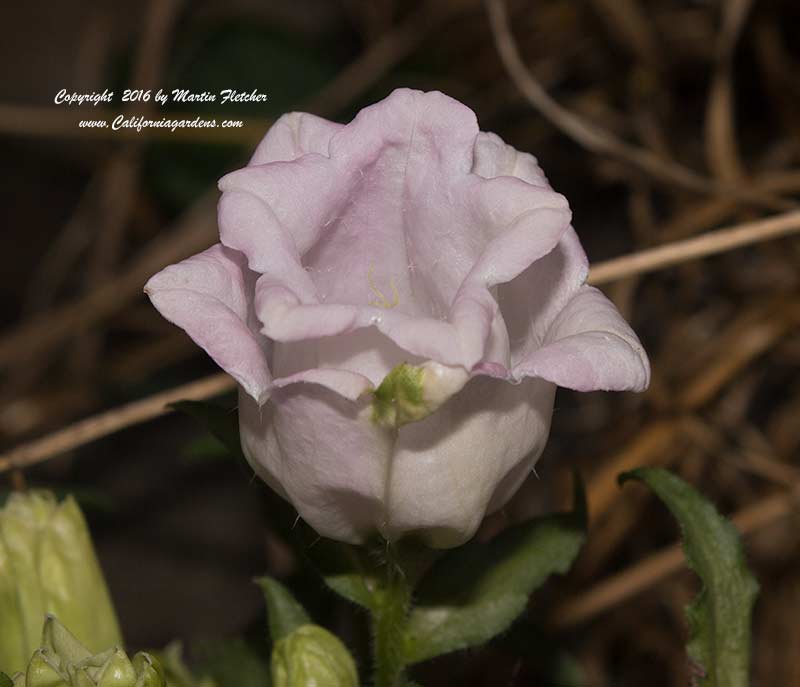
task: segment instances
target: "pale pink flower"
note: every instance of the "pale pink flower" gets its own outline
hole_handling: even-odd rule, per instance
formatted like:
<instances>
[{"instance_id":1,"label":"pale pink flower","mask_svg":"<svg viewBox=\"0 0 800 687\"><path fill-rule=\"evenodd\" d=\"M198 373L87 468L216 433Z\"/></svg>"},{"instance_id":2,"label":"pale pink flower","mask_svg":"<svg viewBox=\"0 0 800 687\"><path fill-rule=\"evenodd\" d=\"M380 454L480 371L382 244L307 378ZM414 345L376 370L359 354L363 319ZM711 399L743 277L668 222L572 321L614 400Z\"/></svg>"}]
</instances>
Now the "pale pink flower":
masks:
<instances>
[{"instance_id":1,"label":"pale pink flower","mask_svg":"<svg viewBox=\"0 0 800 687\"><path fill-rule=\"evenodd\" d=\"M391 540L415 531L440 548L461 544L473 534L486 513L503 507L532 469L547 440L556 385L578 390L643 390L649 382L649 364L639 340L615 308L598 290L586 285L587 259L572 226L567 200L552 190L533 156L514 150L494 134L479 132L474 112L446 95L400 89L342 126L302 112L285 115L271 128L247 166L222 178L219 209L220 243L153 276L145 289L164 317L182 327L240 385L240 426L243 451L258 474L296 507L300 515L322 535L355 543L378 531ZM403 362L420 372L424 398L418 420L399 426L377 420L373 392L391 370Z\"/></svg>"}]
</instances>

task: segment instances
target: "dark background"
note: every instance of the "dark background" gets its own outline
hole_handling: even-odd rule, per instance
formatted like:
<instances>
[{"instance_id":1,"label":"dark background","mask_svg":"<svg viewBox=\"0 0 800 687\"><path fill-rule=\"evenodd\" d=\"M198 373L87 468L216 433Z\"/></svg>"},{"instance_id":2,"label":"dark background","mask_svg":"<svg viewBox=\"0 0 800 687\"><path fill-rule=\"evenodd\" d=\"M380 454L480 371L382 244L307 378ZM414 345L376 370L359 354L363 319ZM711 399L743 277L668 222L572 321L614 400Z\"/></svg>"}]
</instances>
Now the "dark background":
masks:
<instances>
[{"instance_id":1,"label":"dark background","mask_svg":"<svg viewBox=\"0 0 800 687\"><path fill-rule=\"evenodd\" d=\"M602 129L604 145L588 147L570 131L563 111L546 116L525 99L500 61L484 3L465 0L280 0L61 2L4 3L0 64L0 290L0 440L7 448L62 427L79 418L214 372L214 366L180 331L161 320L140 292L147 275L214 242L214 182L226 171L241 166L274 117L297 108L342 121L399 86L442 90L476 110L481 126L538 157L553 186L571 200L575 226L593 262L793 209L800 193L800 10L796 3L772 1L590 0L508 1L513 31L525 64L546 92L583 122ZM590 540L573 572L537 593L523 628L484 651L440 659L419 672L426 685L686 685L684 606L697 590L696 580L684 571L662 575L652 564L654 553L677 540L676 526L642 487L616 488L616 473L642 463L669 466L701 489L747 531L747 552L763 588L755 619L755 685L800 685L800 553L791 494L798 494L800 244L788 237L603 286L643 339L653 365L653 387L642 396L558 393L552 439L531 481L506 511L487 522L487 531L534 512L563 507L571 469L579 467L588 482L592 520ZM275 505L266 489L187 416L172 415L117 433L23 472L5 473L0 488L40 486L77 492L88 516L130 647L159 646L179 637L196 653L196 642L262 634L263 607L252 577L267 572L293 581L299 594L360 651L365 639L357 619L312 581L297 577L297 561L275 532ZM77 120L100 115L99 108L54 106L55 92L113 89L118 96L127 87L264 90L271 98L265 105L186 105L190 114L245 119L244 129L126 135L79 130ZM633 162L620 141L649 152L663 168L693 170L688 181ZM595 596L600 582L643 562L637 577Z\"/></svg>"}]
</instances>

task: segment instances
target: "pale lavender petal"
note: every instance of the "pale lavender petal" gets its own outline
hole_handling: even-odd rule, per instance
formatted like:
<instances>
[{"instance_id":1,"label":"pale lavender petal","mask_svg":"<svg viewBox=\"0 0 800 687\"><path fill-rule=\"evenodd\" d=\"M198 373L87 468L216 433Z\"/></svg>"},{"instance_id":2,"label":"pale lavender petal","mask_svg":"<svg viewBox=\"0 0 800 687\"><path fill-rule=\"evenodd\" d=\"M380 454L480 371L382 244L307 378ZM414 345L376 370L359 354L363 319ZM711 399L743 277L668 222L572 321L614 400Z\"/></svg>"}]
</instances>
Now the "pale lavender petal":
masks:
<instances>
[{"instance_id":1,"label":"pale lavender petal","mask_svg":"<svg viewBox=\"0 0 800 687\"><path fill-rule=\"evenodd\" d=\"M387 501L389 517L382 531L390 540L409 532L419 534L433 547L459 546L473 535L487 511L502 507L531 470L543 450L549 429L555 386L541 379L526 380L518 385L481 376L472 380L437 411L424 420L401 427L392 461Z\"/></svg>"},{"instance_id":2,"label":"pale lavender petal","mask_svg":"<svg viewBox=\"0 0 800 687\"><path fill-rule=\"evenodd\" d=\"M283 228L269 205L249 191L230 190L222 194L219 204L218 218L222 242L227 246L240 251L246 255L251 269L262 274L269 274L276 282L284 285L305 302L316 303L316 290L307 272L303 269L295 243L291 234Z\"/></svg>"},{"instance_id":3,"label":"pale lavender petal","mask_svg":"<svg viewBox=\"0 0 800 687\"><path fill-rule=\"evenodd\" d=\"M273 383L273 388L280 388L299 383L314 384L334 391L344 398L354 402L375 388L372 383L366 376L348 370L331 368L314 368L305 370L283 377L276 378Z\"/></svg>"},{"instance_id":4,"label":"pale lavender petal","mask_svg":"<svg viewBox=\"0 0 800 687\"><path fill-rule=\"evenodd\" d=\"M154 305L165 318L184 329L195 342L207 351L217 364L232 376L256 401L263 403L268 395L271 381L266 354L258 333L248 327L248 278L244 255L217 244L203 252L162 270L147 282L145 290Z\"/></svg>"},{"instance_id":5,"label":"pale lavender petal","mask_svg":"<svg viewBox=\"0 0 800 687\"><path fill-rule=\"evenodd\" d=\"M338 373L345 370L356 374L363 384L364 380L374 388L378 386L394 367L403 363L421 365L426 360L410 355L372 326L332 337L316 337L289 343L276 343L272 350L271 369L276 378L292 378L305 372L334 370ZM359 383L353 383L354 392L346 397L353 399L358 395ZM276 386L281 380L275 379Z\"/></svg>"},{"instance_id":6,"label":"pale lavender petal","mask_svg":"<svg viewBox=\"0 0 800 687\"><path fill-rule=\"evenodd\" d=\"M542 346L517 364L513 370L514 377L531 376L543 378L562 386L580 391L605 390L620 390L642 391L648 387L650 375L649 362L639 340L611 302L596 288L584 285L566 305L555 319L546 335Z\"/></svg>"},{"instance_id":7,"label":"pale lavender petal","mask_svg":"<svg viewBox=\"0 0 800 687\"><path fill-rule=\"evenodd\" d=\"M553 248L570 221L565 199L548 188L508 177L487 180L471 172L478 128L472 111L442 94L398 90L382 102L366 109L330 139L329 156L309 154L292 161L249 167L226 176L219 184L224 193L219 215L223 242L246 253L251 267L262 273L256 291L256 311L269 338L286 342L345 333L373 325L410 353L468 369L480 362L490 348L494 358L509 359L501 340L488 341L491 330L499 333L498 309L490 288L514 277Z\"/></svg>"},{"instance_id":8,"label":"pale lavender petal","mask_svg":"<svg viewBox=\"0 0 800 687\"><path fill-rule=\"evenodd\" d=\"M341 124L335 123L307 113L293 112L282 116L272 125L264 138L260 143L250 161L250 165L259 165L279 161L290 161L309 153L315 153L327 156L331 137L342 128Z\"/></svg>"},{"instance_id":9,"label":"pale lavender petal","mask_svg":"<svg viewBox=\"0 0 800 687\"><path fill-rule=\"evenodd\" d=\"M534 156L528 153L518 151L506 143L496 134L489 132L480 132L475 142L473 173L486 178L492 178L502 176L512 176L538 186L550 187L545 175Z\"/></svg>"},{"instance_id":10,"label":"pale lavender petal","mask_svg":"<svg viewBox=\"0 0 800 687\"><path fill-rule=\"evenodd\" d=\"M223 192L242 191L252 194L261 199L269 208L282 229L292 238L299 254L305 253L317 240L322 230L336 214L347 193L347 177L343 177L336 164L328 158L317 154L310 153L290 162L276 162L263 165L251 166L229 173L219 181L218 186ZM257 242L253 240L246 254L251 265L259 264L259 259L268 246L256 249Z\"/></svg>"},{"instance_id":11,"label":"pale lavender petal","mask_svg":"<svg viewBox=\"0 0 800 687\"><path fill-rule=\"evenodd\" d=\"M261 277L256 287L255 306L261 320L264 324L263 331L269 338L283 343L301 341L306 339L346 334L362 328L373 326L411 354L440 361L446 364L459 365L464 358L462 336L458 329L450 323L431 318L414 317L394 310L386 310L378 307L335 304L303 304L290 290Z\"/></svg>"},{"instance_id":12,"label":"pale lavender petal","mask_svg":"<svg viewBox=\"0 0 800 687\"><path fill-rule=\"evenodd\" d=\"M509 338L512 366L528 357L542 345L553 321L584 284L588 273L588 261L573 227L568 227L554 250L534 263L514 279L499 286L497 290L499 306L506 324Z\"/></svg>"},{"instance_id":13,"label":"pale lavender petal","mask_svg":"<svg viewBox=\"0 0 800 687\"><path fill-rule=\"evenodd\" d=\"M263 412L248 397L240 396L240 430L244 453L257 471L268 476L269 482L281 484L281 490L297 509L300 516L322 535L345 542L360 543L379 529L385 516L384 503L387 473L392 455L393 436L370 421L368 404L353 403L317 385L296 384L276 391Z\"/></svg>"}]
</instances>

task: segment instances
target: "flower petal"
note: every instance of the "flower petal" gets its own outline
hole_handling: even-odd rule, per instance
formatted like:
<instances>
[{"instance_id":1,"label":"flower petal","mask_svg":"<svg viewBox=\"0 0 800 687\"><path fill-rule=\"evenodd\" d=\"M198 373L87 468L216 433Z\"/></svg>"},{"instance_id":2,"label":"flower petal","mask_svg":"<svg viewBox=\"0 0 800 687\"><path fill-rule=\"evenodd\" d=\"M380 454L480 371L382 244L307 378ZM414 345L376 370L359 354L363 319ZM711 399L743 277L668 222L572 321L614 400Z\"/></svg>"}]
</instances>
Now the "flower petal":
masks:
<instances>
[{"instance_id":1,"label":"flower petal","mask_svg":"<svg viewBox=\"0 0 800 687\"><path fill-rule=\"evenodd\" d=\"M269 484L280 484L282 492L297 509L301 517L323 536L352 543L361 543L379 529L384 516L384 493L393 440L391 434L381 429L369 420L369 405L351 402L317 385L293 385L284 389L277 389L263 411L248 397L240 394L240 429L243 451L254 468Z\"/></svg>"},{"instance_id":2,"label":"flower petal","mask_svg":"<svg viewBox=\"0 0 800 687\"><path fill-rule=\"evenodd\" d=\"M331 138L344 126L307 113L293 112L282 116L272 125L264 138L259 144L250 161L249 165L260 165L277 161L288 161L296 159L308 153L315 153L327 156Z\"/></svg>"},{"instance_id":3,"label":"flower petal","mask_svg":"<svg viewBox=\"0 0 800 687\"><path fill-rule=\"evenodd\" d=\"M331 368L314 368L298 372L294 374L274 379L273 388L281 388L300 383L314 384L334 391L347 400L355 401L373 389L373 384L366 376L347 370Z\"/></svg>"},{"instance_id":4,"label":"flower petal","mask_svg":"<svg viewBox=\"0 0 800 687\"><path fill-rule=\"evenodd\" d=\"M588 261L576 234L571 225L562 235L556 248L534 263L514 279L498 287L498 302L508 331L512 367L527 358L542 345L553 321L584 284L588 273Z\"/></svg>"},{"instance_id":5,"label":"flower petal","mask_svg":"<svg viewBox=\"0 0 800 687\"><path fill-rule=\"evenodd\" d=\"M327 158L322 148L291 161L249 167L226 176L219 184L224 193L219 207L222 242L246 253L251 268L262 274L256 287L256 311L268 338L284 342L341 334L373 325L411 354L469 370L490 351L491 358L508 362L509 355L496 302L490 288L513 278L555 247L570 221L566 201L548 187L507 176L488 180L472 172L477 139L497 148L506 145L478 133L474 112L440 93L423 93L401 89L364 111L330 138ZM504 165L510 154L503 148Z\"/></svg>"},{"instance_id":6,"label":"flower petal","mask_svg":"<svg viewBox=\"0 0 800 687\"><path fill-rule=\"evenodd\" d=\"M392 461L387 502L388 519L383 528L384 535L392 539L409 532L419 534L432 546L445 548L461 544L473 535L487 511L502 507L530 472L544 447L548 436L555 386L541 379L531 379L517 385L486 377L473 379L437 411L423 420L403 426L400 430Z\"/></svg>"},{"instance_id":7,"label":"flower petal","mask_svg":"<svg viewBox=\"0 0 800 687\"><path fill-rule=\"evenodd\" d=\"M292 161L250 166L232 172L220 179L218 185L223 194L232 190L248 192L261 199L269 209L280 226L293 240L297 251L302 255L313 246L329 219L339 211L339 205L347 194L347 179L329 158L316 154L310 153ZM268 246L257 247L254 242L246 254L251 265L255 270Z\"/></svg>"},{"instance_id":8,"label":"flower petal","mask_svg":"<svg viewBox=\"0 0 800 687\"><path fill-rule=\"evenodd\" d=\"M271 379L265 350L266 345L261 336L249 327L248 280L252 283L253 277L248 271L242 254L217 244L203 252L162 270L147 282L145 290L154 305L165 318L184 329L195 342L207 351L217 364L227 372L259 403L263 403L268 395Z\"/></svg>"},{"instance_id":9,"label":"flower petal","mask_svg":"<svg viewBox=\"0 0 800 687\"><path fill-rule=\"evenodd\" d=\"M259 273L272 275L274 280L287 286L305 302L317 302L315 287L300 262L299 255L292 236L283 227L268 204L250 191L230 190L223 193L219 203L218 214L221 241L227 246L240 251L247 256L250 268Z\"/></svg>"},{"instance_id":10,"label":"flower petal","mask_svg":"<svg viewBox=\"0 0 800 687\"><path fill-rule=\"evenodd\" d=\"M518 151L503 141L498 135L488 132L480 132L475 142L473 173L488 179L501 176L510 176L515 177L534 185L551 188L535 157L528 153Z\"/></svg>"},{"instance_id":11,"label":"flower petal","mask_svg":"<svg viewBox=\"0 0 800 687\"><path fill-rule=\"evenodd\" d=\"M556 317L545 337L543 346L518 363L512 371L514 377L535 376L578 391L606 390L620 391L624 390L641 391L648 387L650 375L649 362L639 340L611 302L596 288L584 285Z\"/></svg>"}]
</instances>

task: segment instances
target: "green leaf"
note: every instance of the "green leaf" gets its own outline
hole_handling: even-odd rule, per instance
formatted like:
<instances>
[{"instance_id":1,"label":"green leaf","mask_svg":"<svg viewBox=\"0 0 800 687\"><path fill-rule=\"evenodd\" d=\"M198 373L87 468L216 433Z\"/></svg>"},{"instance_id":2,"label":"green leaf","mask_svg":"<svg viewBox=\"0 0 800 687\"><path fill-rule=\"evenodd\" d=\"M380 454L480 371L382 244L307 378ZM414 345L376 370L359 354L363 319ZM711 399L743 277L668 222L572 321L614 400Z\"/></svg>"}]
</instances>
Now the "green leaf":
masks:
<instances>
[{"instance_id":1,"label":"green leaf","mask_svg":"<svg viewBox=\"0 0 800 687\"><path fill-rule=\"evenodd\" d=\"M254 647L243 640L236 639L220 642L204 643L195 647L195 652L198 656L197 673L212 678L219 687L269 687L271 679L269 667L266 659Z\"/></svg>"},{"instance_id":2,"label":"green leaf","mask_svg":"<svg viewBox=\"0 0 800 687\"><path fill-rule=\"evenodd\" d=\"M12 687L13 683L10 677L4 673L0 672L0 687Z\"/></svg>"},{"instance_id":3,"label":"green leaf","mask_svg":"<svg viewBox=\"0 0 800 687\"><path fill-rule=\"evenodd\" d=\"M235 409L227 408L217 404L200 401L194 401L184 400L171 404L170 407L185 413L193 418L209 431L214 437L220 441L233 456L244 460L239 437L238 418L238 413Z\"/></svg>"},{"instance_id":4,"label":"green leaf","mask_svg":"<svg viewBox=\"0 0 800 687\"><path fill-rule=\"evenodd\" d=\"M711 503L685 482L667 470L656 468L640 468L620 476L620 483L633 479L645 483L667 506L680 525L687 564L700 576L703 587L687 610L690 633L686 651L696 666L698 675L696 684L706 687L745 687L749 686L751 617L759 586L747 566L739 535L734 526L719 514Z\"/></svg>"},{"instance_id":5,"label":"green leaf","mask_svg":"<svg viewBox=\"0 0 800 687\"><path fill-rule=\"evenodd\" d=\"M306 548L304 552L311 564L319 573L329 588L346 599L368 610L373 609L378 601L378 595L380 591L380 572L377 562L370 559L365 549L319 537L316 542Z\"/></svg>"},{"instance_id":6,"label":"green leaf","mask_svg":"<svg viewBox=\"0 0 800 687\"><path fill-rule=\"evenodd\" d=\"M571 566L585 539L586 508L582 484L576 477L574 513L568 514L555 514L535 519L510 528L486 544L473 542L452 551L439 560L423 580L416 596L416 604L409 617L406 641L406 659L409 664L423 661L448 652L481 644L507 629L524 610L531 594L553 573L565 573Z\"/></svg>"},{"instance_id":7,"label":"green leaf","mask_svg":"<svg viewBox=\"0 0 800 687\"><path fill-rule=\"evenodd\" d=\"M288 635L297 628L303 625L310 624L311 620L303 608L286 588L276 580L270 577L264 577L256 580L263 590L267 606L270 637L274 643Z\"/></svg>"}]
</instances>

